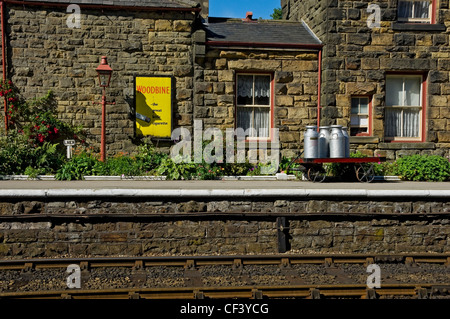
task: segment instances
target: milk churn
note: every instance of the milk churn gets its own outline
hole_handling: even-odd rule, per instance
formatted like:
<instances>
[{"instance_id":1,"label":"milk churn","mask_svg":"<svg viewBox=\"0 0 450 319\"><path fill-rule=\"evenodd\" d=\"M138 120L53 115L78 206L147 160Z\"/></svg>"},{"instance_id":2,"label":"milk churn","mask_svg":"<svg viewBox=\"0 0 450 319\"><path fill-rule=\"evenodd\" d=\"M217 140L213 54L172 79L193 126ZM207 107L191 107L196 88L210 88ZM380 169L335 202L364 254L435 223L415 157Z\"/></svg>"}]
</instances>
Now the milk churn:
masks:
<instances>
[{"instance_id":1,"label":"milk churn","mask_svg":"<svg viewBox=\"0 0 450 319\"><path fill-rule=\"evenodd\" d=\"M331 125L330 142L329 141L330 151L330 158L344 158L345 156L345 143L344 136L342 132L342 126L340 125Z\"/></svg>"},{"instance_id":2,"label":"milk churn","mask_svg":"<svg viewBox=\"0 0 450 319\"><path fill-rule=\"evenodd\" d=\"M330 131L330 127L328 126L320 126L319 129L318 151L318 157L321 158L328 158L329 156L329 147Z\"/></svg>"},{"instance_id":3,"label":"milk churn","mask_svg":"<svg viewBox=\"0 0 450 319\"><path fill-rule=\"evenodd\" d=\"M318 156L318 137L317 126L316 126L310 125L312 126L306 126L306 130L304 136L304 158L317 158Z\"/></svg>"},{"instance_id":4,"label":"milk churn","mask_svg":"<svg viewBox=\"0 0 450 319\"><path fill-rule=\"evenodd\" d=\"M345 145L345 157L348 158L350 157L350 145L348 131L347 132L348 128L346 127L342 127L342 133L344 137Z\"/></svg>"}]
</instances>

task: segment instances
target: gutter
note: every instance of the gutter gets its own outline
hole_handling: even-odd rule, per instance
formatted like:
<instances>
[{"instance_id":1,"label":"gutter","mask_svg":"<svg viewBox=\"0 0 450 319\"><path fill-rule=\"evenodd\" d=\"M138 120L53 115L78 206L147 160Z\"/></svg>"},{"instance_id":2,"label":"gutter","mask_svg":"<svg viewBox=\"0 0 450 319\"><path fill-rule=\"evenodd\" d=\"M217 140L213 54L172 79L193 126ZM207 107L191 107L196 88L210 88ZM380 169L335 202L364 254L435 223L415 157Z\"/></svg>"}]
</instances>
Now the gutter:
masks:
<instances>
[{"instance_id":1,"label":"gutter","mask_svg":"<svg viewBox=\"0 0 450 319\"><path fill-rule=\"evenodd\" d=\"M72 2L63 2L65 3L57 2L39 2L31 1L9 0L3 0L1 1L7 4L35 6L61 7L67 7L71 4L77 4L80 8L93 9L123 10L146 11L175 11L196 12L200 12L202 7L195 7L189 8L183 7L179 8L171 7L163 7L141 6L129 6L115 5L93 4L87 4Z\"/></svg>"},{"instance_id":2,"label":"gutter","mask_svg":"<svg viewBox=\"0 0 450 319\"><path fill-rule=\"evenodd\" d=\"M306 49L312 49L321 50L324 44L305 44L283 43L273 43L255 42L251 42L229 41L206 41L205 45L214 46L223 46L234 47L238 46L247 47L262 47L281 48L285 48Z\"/></svg>"}]
</instances>

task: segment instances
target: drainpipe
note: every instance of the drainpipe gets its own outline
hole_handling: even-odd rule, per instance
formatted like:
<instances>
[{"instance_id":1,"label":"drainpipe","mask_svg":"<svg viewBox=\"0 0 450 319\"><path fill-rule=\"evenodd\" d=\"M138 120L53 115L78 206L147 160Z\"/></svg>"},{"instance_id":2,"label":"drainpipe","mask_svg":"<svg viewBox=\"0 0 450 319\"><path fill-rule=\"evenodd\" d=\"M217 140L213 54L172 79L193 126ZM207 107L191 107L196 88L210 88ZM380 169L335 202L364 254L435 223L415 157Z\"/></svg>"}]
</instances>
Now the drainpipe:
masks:
<instances>
[{"instance_id":1,"label":"drainpipe","mask_svg":"<svg viewBox=\"0 0 450 319\"><path fill-rule=\"evenodd\" d=\"M0 1L1 19L1 28L2 32L1 36L2 44L2 53L3 81L7 80L6 79L6 42L5 37L6 39L5 30L5 5L4 1ZM4 98L4 115L5 131L7 134L8 130L8 121L7 112L8 107L6 95Z\"/></svg>"},{"instance_id":2,"label":"drainpipe","mask_svg":"<svg viewBox=\"0 0 450 319\"><path fill-rule=\"evenodd\" d=\"M321 48L318 53L318 93L317 112L317 130L319 131L320 122L321 114L321 83L322 77L321 72L322 66L321 68L322 60L322 48Z\"/></svg>"}]
</instances>

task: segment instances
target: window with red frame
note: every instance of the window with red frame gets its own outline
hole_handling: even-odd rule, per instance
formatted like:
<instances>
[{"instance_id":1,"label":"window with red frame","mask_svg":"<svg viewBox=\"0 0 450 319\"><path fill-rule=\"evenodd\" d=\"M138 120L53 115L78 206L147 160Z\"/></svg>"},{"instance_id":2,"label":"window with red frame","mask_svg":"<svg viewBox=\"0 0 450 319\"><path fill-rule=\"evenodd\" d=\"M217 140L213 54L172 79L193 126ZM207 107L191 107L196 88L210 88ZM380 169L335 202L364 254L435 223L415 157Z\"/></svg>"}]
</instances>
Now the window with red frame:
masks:
<instances>
[{"instance_id":1,"label":"window with red frame","mask_svg":"<svg viewBox=\"0 0 450 319\"><path fill-rule=\"evenodd\" d=\"M369 96L353 96L351 99L351 107L350 126L349 124L350 132L350 136L370 136L370 115L371 109L370 111L371 105Z\"/></svg>"},{"instance_id":2,"label":"window with red frame","mask_svg":"<svg viewBox=\"0 0 450 319\"><path fill-rule=\"evenodd\" d=\"M237 88L236 100L237 102L236 117L236 128L241 128L248 133L249 138L270 138L272 100L271 95L271 86L272 76L269 74L244 74L237 74L236 84Z\"/></svg>"},{"instance_id":3,"label":"window with red frame","mask_svg":"<svg viewBox=\"0 0 450 319\"><path fill-rule=\"evenodd\" d=\"M385 137L387 140L420 141L422 137L423 97L423 75L406 74L402 75L388 75L386 78L386 96L385 119Z\"/></svg>"}]
</instances>

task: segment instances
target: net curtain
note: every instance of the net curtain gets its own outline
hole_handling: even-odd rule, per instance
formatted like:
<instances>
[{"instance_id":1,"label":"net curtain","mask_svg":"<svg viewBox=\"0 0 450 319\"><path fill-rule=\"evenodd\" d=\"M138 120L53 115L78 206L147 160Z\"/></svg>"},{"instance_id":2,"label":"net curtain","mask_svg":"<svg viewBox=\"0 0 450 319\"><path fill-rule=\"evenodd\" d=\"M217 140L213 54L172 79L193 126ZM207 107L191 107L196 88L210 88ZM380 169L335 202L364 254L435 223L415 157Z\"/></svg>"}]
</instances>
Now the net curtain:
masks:
<instances>
[{"instance_id":1,"label":"net curtain","mask_svg":"<svg viewBox=\"0 0 450 319\"><path fill-rule=\"evenodd\" d=\"M421 18L425 19L428 18L430 1L399 1L399 17L404 18Z\"/></svg>"},{"instance_id":2,"label":"net curtain","mask_svg":"<svg viewBox=\"0 0 450 319\"><path fill-rule=\"evenodd\" d=\"M270 97L270 76L246 75L242 75L238 77L237 90L239 100L248 101L243 105L249 105L245 107L238 107L237 122L237 127L246 130L250 137L269 137L270 117L270 107L259 107L256 105L270 105L269 101Z\"/></svg>"}]
</instances>

